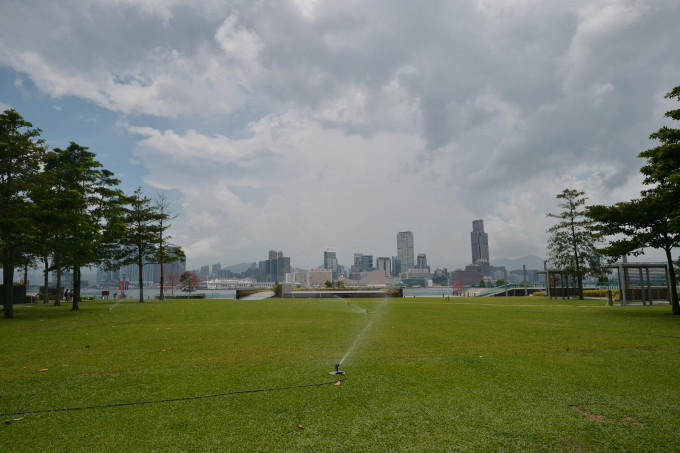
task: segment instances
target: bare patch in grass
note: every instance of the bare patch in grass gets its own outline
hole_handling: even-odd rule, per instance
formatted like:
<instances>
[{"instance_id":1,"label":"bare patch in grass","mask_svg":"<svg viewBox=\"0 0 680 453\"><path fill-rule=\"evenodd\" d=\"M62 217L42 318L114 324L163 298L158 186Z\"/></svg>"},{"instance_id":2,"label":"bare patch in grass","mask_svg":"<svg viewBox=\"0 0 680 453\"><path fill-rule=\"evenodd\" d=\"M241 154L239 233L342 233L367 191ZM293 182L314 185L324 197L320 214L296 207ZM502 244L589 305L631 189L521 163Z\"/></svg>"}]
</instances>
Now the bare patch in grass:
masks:
<instances>
[{"instance_id":1,"label":"bare patch in grass","mask_svg":"<svg viewBox=\"0 0 680 453\"><path fill-rule=\"evenodd\" d=\"M634 426L645 426L644 423L641 422L630 416L626 416L625 418L624 416L624 421Z\"/></svg>"},{"instance_id":2,"label":"bare patch in grass","mask_svg":"<svg viewBox=\"0 0 680 453\"><path fill-rule=\"evenodd\" d=\"M665 351L665 349L659 346L640 346L636 349L638 349L646 351Z\"/></svg>"},{"instance_id":3,"label":"bare patch in grass","mask_svg":"<svg viewBox=\"0 0 680 453\"><path fill-rule=\"evenodd\" d=\"M113 371L105 372L101 371L103 372L98 372L80 373L79 376L96 377L114 376L123 373L123 371Z\"/></svg>"},{"instance_id":4,"label":"bare patch in grass","mask_svg":"<svg viewBox=\"0 0 680 453\"><path fill-rule=\"evenodd\" d=\"M566 350L567 353L574 354L585 354L592 353L595 351L591 349L572 349L569 347L567 347Z\"/></svg>"},{"instance_id":5,"label":"bare patch in grass","mask_svg":"<svg viewBox=\"0 0 680 453\"><path fill-rule=\"evenodd\" d=\"M572 408L578 412L584 415L590 419L596 421L606 423L616 423L616 420L608 419L601 415L590 412L584 408L575 405L571 405Z\"/></svg>"},{"instance_id":6,"label":"bare patch in grass","mask_svg":"<svg viewBox=\"0 0 680 453\"><path fill-rule=\"evenodd\" d=\"M561 446L563 450L568 451L581 453L582 452L588 452L592 451L584 441L573 436L568 436L563 438L561 442Z\"/></svg>"},{"instance_id":7,"label":"bare patch in grass","mask_svg":"<svg viewBox=\"0 0 680 453\"><path fill-rule=\"evenodd\" d=\"M587 410L586 408L575 405L571 405L572 408L583 415L594 421L611 424L618 423L627 423L634 426L645 426L644 424L633 417L629 416L624 417L622 420L609 419L602 415L593 413Z\"/></svg>"}]
</instances>

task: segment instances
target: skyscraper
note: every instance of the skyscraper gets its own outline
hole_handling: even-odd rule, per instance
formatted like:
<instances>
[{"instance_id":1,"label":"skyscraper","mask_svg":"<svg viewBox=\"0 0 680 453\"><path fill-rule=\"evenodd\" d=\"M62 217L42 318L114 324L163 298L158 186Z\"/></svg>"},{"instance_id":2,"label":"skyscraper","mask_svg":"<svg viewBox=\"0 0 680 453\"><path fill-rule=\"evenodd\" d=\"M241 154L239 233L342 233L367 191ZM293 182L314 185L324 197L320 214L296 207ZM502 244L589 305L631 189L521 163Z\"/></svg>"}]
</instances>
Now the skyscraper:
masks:
<instances>
[{"instance_id":1,"label":"skyscraper","mask_svg":"<svg viewBox=\"0 0 680 453\"><path fill-rule=\"evenodd\" d=\"M334 247L327 247L324 251L324 269L333 270L333 271L337 269L337 258L336 251Z\"/></svg>"},{"instance_id":2,"label":"skyscraper","mask_svg":"<svg viewBox=\"0 0 680 453\"><path fill-rule=\"evenodd\" d=\"M388 277L392 275L391 263L391 259L388 257L377 257L376 260L376 268L379 270L383 270L385 273L386 277Z\"/></svg>"},{"instance_id":3,"label":"skyscraper","mask_svg":"<svg viewBox=\"0 0 680 453\"><path fill-rule=\"evenodd\" d=\"M397 237L397 248L398 254L401 264L400 272L403 273L408 272L408 270L414 268L415 261L414 258L414 243L413 234L410 230L405 232L398 232Z\"/></svg>"},{"instance_id":4,"label":"skyscraper","mask_svg":"<svg viewBox=\"0 0 680 453\"><path fill-rule=\"evenodd\" d=\"M290 273L291 269L290 261L290 257L284 257L281 251L277 252L274 250L269 250L269 260L260 261L259 264L258 281L263 282L271 282L273 281L284 282L286 273Z\"/></svg>"},{"instance_id":5,"label":"skyscraper","mask_svg":"<svg viewBox=\"0 0 680 453\"><path fill-rule=\"evenodd\" d=\"M338 277L338 263L337 259L336 250L334 247L327 247L324 252L323 268L327 270L332 270L332 277L333 281L337 281Z\"/></svg>"},{"instance_id":6,"label":"skyscraper","mask_svg":"<svg viewBox=\"0 0 680 453\"><path fill-rule=\"evenodd\" d=\"M416 267L417 269L428 270L429 272L429 267L427 263L427 259L426 254L422 253L423 254L418 254L417 259Z\"/></svg>"},{"instance_id":7,"label":"skyscraper","mask_svg":"<svg viewBox=\"0 0 680 453\"><path fill-rule=\"evenodd\" d=\"M488 234L484 230L483 219L473 220L473 230L471 234L472 265L473 264L479 265L484 276L490 276L489 252L488 245Z\"/></svg>"}]
</instances>

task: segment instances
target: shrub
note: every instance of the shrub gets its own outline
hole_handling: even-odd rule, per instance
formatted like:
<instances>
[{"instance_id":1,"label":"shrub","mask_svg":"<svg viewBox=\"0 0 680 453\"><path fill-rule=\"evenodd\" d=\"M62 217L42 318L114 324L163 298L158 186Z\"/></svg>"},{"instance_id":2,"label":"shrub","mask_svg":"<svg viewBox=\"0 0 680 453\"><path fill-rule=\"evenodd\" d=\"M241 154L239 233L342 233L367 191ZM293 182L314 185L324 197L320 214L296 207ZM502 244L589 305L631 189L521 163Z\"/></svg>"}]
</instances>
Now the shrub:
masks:
<instances>
[{"instance_id":1,"label":"shrub","mask_svg":"<svg viewBox=\"0 0 680 453\"><path fill-rule=\"evenodd\" d=\"M585 298L586 297L608 297L608 290L604 289L600 289L596 290L584 290L583 294ZM620 290L612 290L612 297L616 299L620 297Z\"/></svg>"}]
</instances>

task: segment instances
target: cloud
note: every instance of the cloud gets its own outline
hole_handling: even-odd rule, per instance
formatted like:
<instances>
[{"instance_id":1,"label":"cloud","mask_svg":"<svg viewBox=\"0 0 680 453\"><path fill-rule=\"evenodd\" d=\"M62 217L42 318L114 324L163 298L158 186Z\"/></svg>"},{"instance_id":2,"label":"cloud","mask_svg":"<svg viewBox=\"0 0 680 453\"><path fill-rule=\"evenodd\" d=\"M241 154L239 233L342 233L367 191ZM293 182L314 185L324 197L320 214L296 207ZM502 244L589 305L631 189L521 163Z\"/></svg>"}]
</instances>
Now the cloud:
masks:
<instances>
[{"instance_id":1,"label":"cloud","mask_svg":"<svg viewBox=\"0 0 680 453\"><path fill-rule=\"evenodd\" d=\"M6 4L0 22L0 65L10 69L60 106L73 96L114 112L135 144L125 161L141 167L147 185L179 193L185 218L180 225L191 256L250 262L271 248L299 255L299 266L316 266L322 247L335 245L347 263L355 250L382 256L395 254L396 231L411 229L416 234L416 248L428 253L434 264L463 266L469 260L468 239L471 219L486 218L494 255L542 254L555 194L568 186L586 190L593 200L614 201L640 192L637 153L649 146L648 134L657 128L668 106L661 97L676 84L679 70L676 47L680 35L673 20L680 15L680 5L672 1L541 2L536 0L457 2L434 0L421 4L406 1L332 2L319 0L206 2L144 0L42 3L27 1ZM26 95L28 83L14 88Z\"/></svg>"}]
</instances>

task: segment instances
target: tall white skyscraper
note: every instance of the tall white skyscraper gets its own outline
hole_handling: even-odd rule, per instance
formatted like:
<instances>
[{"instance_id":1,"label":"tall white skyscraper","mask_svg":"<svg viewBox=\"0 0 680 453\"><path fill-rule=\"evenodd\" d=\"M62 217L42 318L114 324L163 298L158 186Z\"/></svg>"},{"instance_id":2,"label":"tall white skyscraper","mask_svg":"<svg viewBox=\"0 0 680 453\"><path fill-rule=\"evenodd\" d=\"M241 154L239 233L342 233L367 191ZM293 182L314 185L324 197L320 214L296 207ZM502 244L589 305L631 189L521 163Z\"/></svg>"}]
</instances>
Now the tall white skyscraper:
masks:
<instances>
[{"instance_id":1,"label":"tall white skyscraper","mask_svg":"<svg viewBox=\"0 0 680 453\"><path fill-rule=\"evenodd\" d=\"M401 273L408 272L408 270L414 268L415 263L414 250L414 242L413 233L409 230L404 232L398 232L397 237L397 248L398 254L401 264Z\"/></svg>"}]
</instances>

